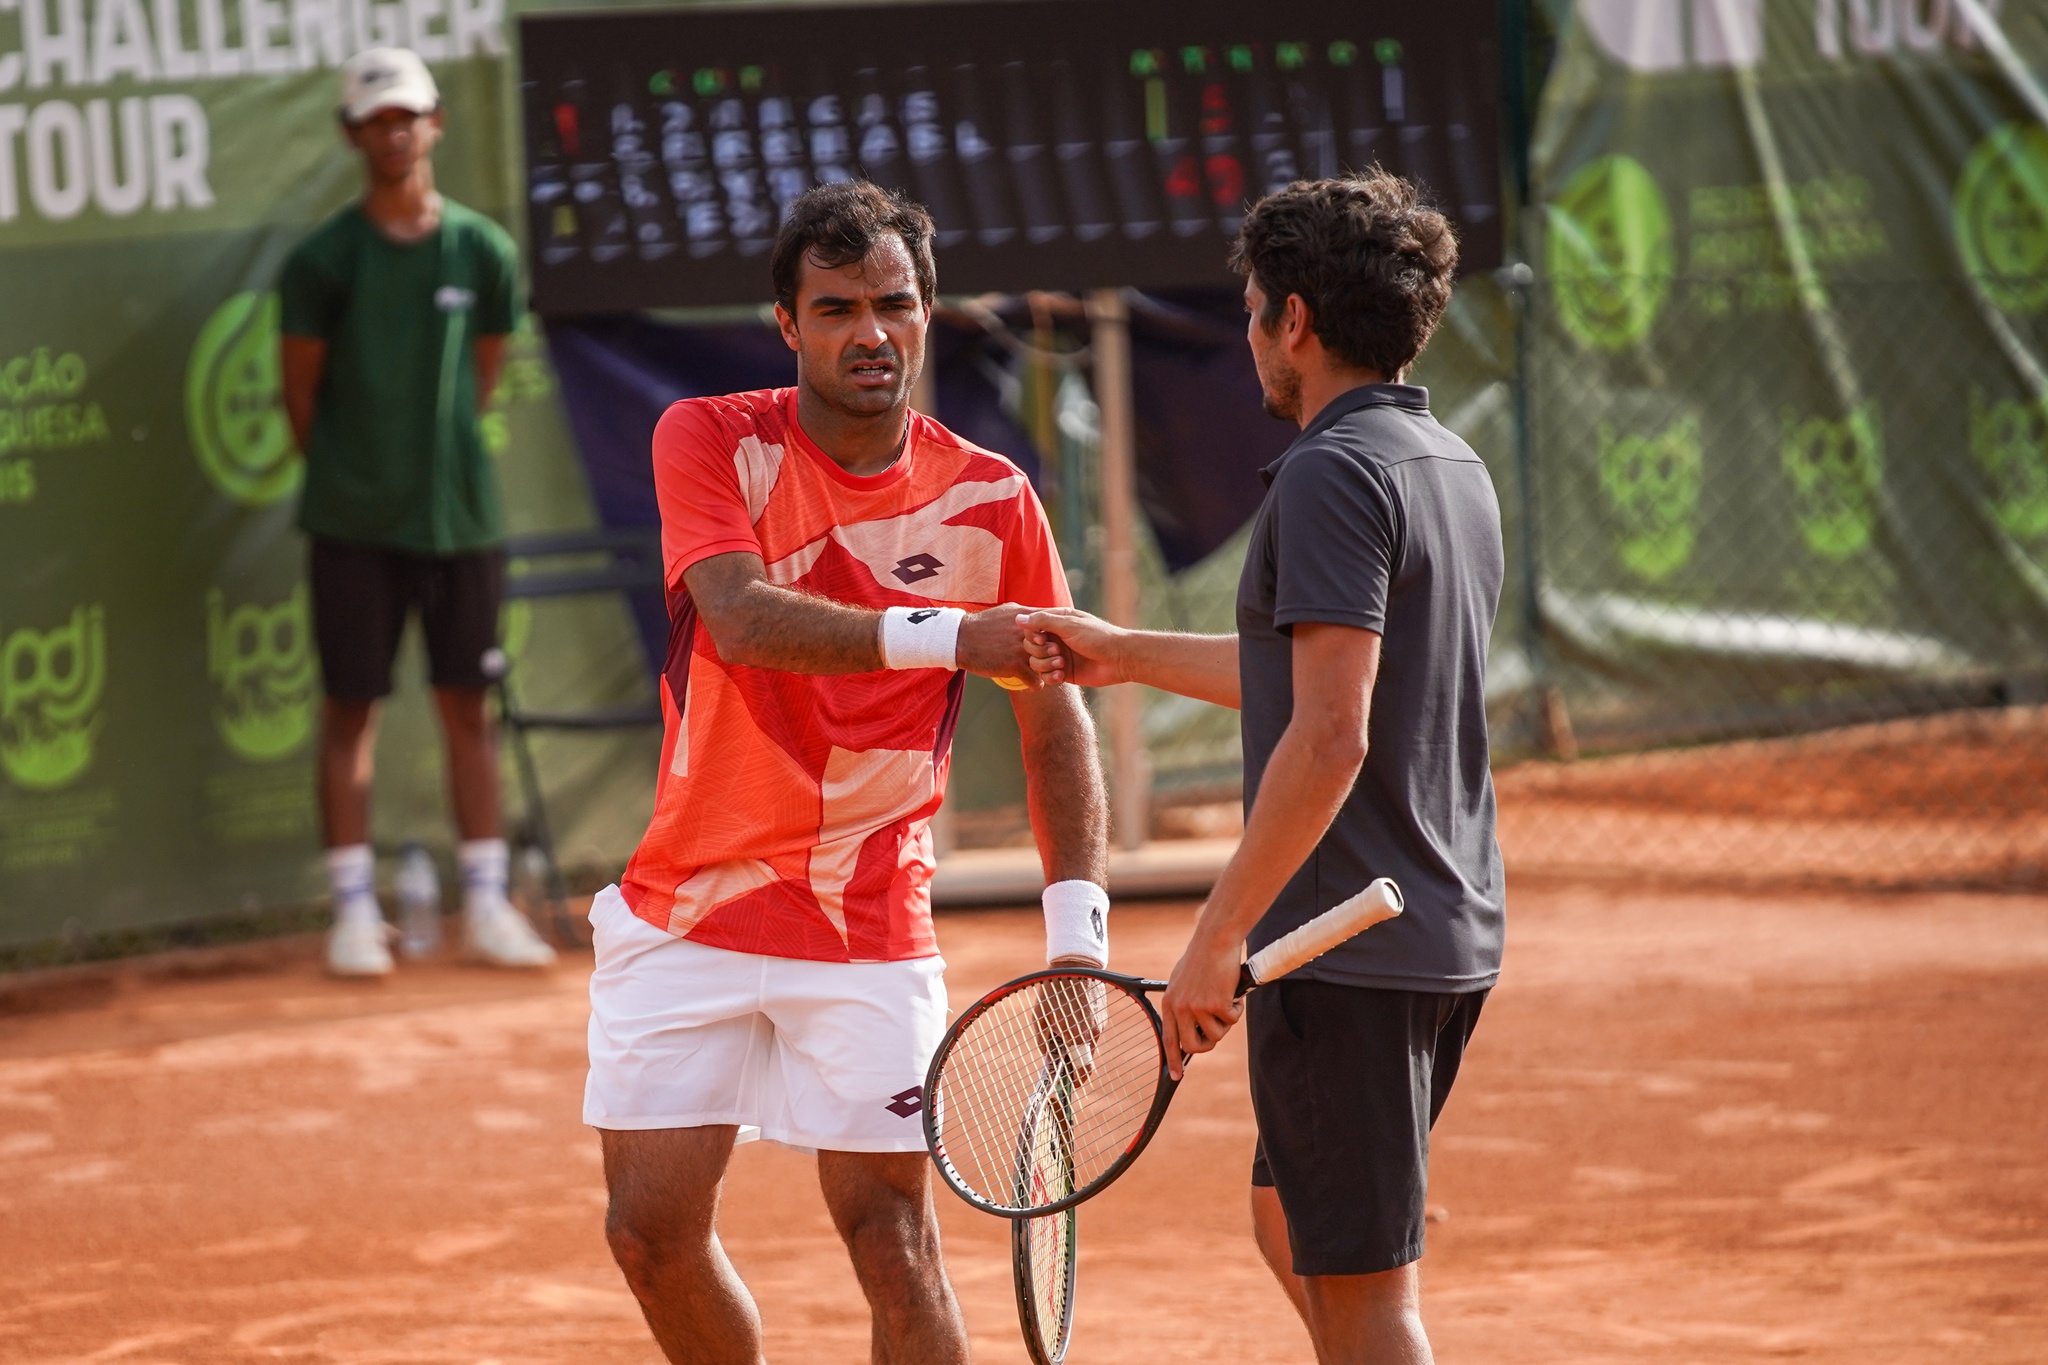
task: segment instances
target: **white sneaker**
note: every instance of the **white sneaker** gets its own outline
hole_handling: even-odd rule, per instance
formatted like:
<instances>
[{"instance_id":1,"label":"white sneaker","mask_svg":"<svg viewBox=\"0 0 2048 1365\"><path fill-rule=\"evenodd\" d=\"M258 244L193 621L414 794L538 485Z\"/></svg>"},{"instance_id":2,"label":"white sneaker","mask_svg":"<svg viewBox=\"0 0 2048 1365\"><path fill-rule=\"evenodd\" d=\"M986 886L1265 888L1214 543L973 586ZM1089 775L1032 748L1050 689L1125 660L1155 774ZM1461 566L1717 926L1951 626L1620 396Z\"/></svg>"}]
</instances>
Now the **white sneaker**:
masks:
<instances>
[{"instance_id":1,"label":"white sneaker","mask_svg":"<svg viewBox=\"0 0 2048 1365\"><path fill-rule=\"evenodd\" d=\"M542 939L524 915L508 901L500 899L483 909L465 911L466 954L473 960L498 967L531 968L551 966L558 960L555 950Z\"/></svg>"},{"instance_id":2,"label":"white sneaker","mask_svg":"<svg viewBox=\"0 0 2048 1365\"><path fill-rule=\"evenodd\" d=\"M393 929L379 916L345 914L337 918L330 932L327 948L327 968L332 975L347 977L383 976L392 972L394 963L388 945Z\"/></svg>"}]
</instances>

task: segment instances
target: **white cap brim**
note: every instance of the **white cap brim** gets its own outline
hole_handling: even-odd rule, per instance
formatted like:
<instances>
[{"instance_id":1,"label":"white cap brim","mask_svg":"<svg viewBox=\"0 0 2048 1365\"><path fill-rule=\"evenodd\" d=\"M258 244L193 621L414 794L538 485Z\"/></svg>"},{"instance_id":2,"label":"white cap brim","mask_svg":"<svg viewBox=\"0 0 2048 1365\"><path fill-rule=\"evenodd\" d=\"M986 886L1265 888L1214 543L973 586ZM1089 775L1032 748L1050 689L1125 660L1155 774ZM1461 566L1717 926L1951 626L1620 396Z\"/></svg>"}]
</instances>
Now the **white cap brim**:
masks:
<instances>
[{"instance_id":1,"label":"white cap brim","mask_svg":"<svg viewBox=\"0 0 2048 1365\"><path fill-rule=\"evenodd\" d=\"M349 123L360 123L387 109L401 109L416 115L432 113L440 103L433 93L414 90L393 89L381 92L356 106L343 106L342 115Z\"/></svg>"}]
</instances>

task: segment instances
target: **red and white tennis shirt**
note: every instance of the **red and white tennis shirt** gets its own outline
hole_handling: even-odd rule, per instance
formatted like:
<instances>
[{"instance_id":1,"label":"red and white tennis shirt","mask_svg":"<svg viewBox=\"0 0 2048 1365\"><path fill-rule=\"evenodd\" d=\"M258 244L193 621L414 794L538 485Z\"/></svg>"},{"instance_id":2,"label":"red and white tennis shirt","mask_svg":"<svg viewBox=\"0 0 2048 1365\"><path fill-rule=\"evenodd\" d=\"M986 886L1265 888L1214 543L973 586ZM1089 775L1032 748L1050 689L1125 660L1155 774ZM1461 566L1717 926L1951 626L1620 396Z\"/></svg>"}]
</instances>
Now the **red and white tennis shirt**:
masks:
<instances>
[{"instance_id":1,"label":"red and white tennis shirt","mask_svg":"<svg viewBox=\"0 0 2048 1365\"><path fill-rule=\"evenodd\" d=\"M652 438L671 626L663 683L664 755L652 820L620 883L637 917L696 943L769 956L832 961L893 961L935 954L929 895L934 853L927 825L944 792L965 674L934 668L819 677L737 665L721 659L687 592L683 571L704 558L737 550L758 553L775 584L867 608L936 605L981 610L1010 600L1027 606L1069 605L1066 581L1042 508L1021 470L914 412L905 451L893 467L869 478L849 475L810 441L798 426L794 388L681 401L668 408Z\"/></svg>"}]
</instances>

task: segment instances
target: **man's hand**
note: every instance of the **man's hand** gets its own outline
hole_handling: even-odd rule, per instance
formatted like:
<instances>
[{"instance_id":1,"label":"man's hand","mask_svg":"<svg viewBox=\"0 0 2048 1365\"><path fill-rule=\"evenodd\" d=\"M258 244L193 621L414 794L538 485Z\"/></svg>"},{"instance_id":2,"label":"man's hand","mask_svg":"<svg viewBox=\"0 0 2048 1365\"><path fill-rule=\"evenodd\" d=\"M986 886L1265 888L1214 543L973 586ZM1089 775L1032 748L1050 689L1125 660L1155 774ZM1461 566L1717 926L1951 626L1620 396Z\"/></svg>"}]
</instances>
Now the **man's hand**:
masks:
<instances>
[{"instance_id":1,"label":"man's hand","mask_svg":"<svg viewBox=\"0 0 2048 1365\"><path fill-rule=\"evenodd\" d=\"M1064 1049L1076 1082L1084 1083L1092 1077L1095 1047L1107 1022L1107 985L1092 978L1064 978L1045 983L1034 1003L1034 1028L1041 1049L1048 1058Z\"/></svg>"},{"instance_id":2,"label":"man's hand","mask_svg":"<svg viewBox=\"0 0 2048 1365\"><path fill-rule=\"evenodd\" d=\"M1031 612L1023 619L1028 631L1025 643L1034 671L1048 683L1069 682L1084 686L1109 686L1126 680L1119 653L1129 632L1075 608L1053 608Z\"/></svg>"},{"instance_id":3,"label":"man's hand","mask_svg":"<svg viewBox=\"0 0 2048 1365\"><path fill-rule=\"evenodd\" d=\"M1027 609L1015 603L1008 603L969 615L962 621L956 643L956 661L960 669L990 677L1011 690L1036 690L1058 679L1045 679L1033 667L1033 657L1027 647L1028 633L1022 623Z\"/></svg>"},{"instance_id":4,"label":"man's hand","mask_svg":"<svg viewBox=\"0 0 2048 1365\"><path fill-rule=\"evenodd\" d=\"M1160 1005L1166 1055L1171 1075L1177 1080L1183 1075L1183 1057L1212 1050L1243 1015L1243 1001L1235 993L1241 965L1242 941L1217 941L1197 933L1174 968Z\"/></svg>"},{"instance_id":5,"label":"man's hand","mask_svg":"<svg viewBox=\"0 0 2048 1365\"><path fill-rule=\"evenodd\" d=\"M1033 668L1046 680L1096 688L1134 682L1235 709L1241 704L1237 637L1197 635L1140 630L1118 626L1071 607L1034 610L1025 619Z\"/></svg>"}]
</instances>

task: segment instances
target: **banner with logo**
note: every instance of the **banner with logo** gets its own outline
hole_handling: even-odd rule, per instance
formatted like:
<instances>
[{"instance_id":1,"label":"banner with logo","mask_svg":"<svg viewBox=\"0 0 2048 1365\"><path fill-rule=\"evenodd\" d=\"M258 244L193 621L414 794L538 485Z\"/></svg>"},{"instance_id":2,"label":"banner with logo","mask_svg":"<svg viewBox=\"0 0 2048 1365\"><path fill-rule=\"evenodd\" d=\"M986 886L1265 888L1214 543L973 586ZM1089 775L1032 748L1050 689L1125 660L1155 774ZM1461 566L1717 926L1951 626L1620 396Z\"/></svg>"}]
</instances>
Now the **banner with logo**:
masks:
<instances>
[{"instance_id":1,"label":"banner with logo","mask_svg":"<svg viewBox=\"0 0 2048 1365\"><path fill-rule=\"evenodd\" d=\"M1572 686L1581 730L1608 741L1749 731L1919 707L2014 699L2048 675L2048 40L2048 8L1989 0L1577 0L1537 132L1532 432L1539 617L1546 646Z\"/></svg>"},{"instance_id":2,"label":"banner with logo","mask_svg":"<svg viewBox=\"0 0 2048 1365\"><path fill-rule=\"evenodd\" d=\"M435 161L444 193L509 223L516 190L504 102L507 20L498 0L0 0L0 947L211 918L317 895L318 835L312 763L320 694L295 509L302 469L278 401L276 271L298 238L359 191L359 171L335 124L339 62L365 45L405 43L428 57L443 92L449 130ZM528 326L515 341L504 382L485 420L516 530L585 523L590 514L539 337ZM530 704L602 700L644 685L641 657L622 605L548 604L507 616L508 648L547 659L521 693ZM375 828L380 843L448 840L437 737L411 654L380 739ZM542 770L578 815L618 819L645 794L607 773L652 774L652 762L617 763L630 738L569 740Z\"/></svg>"}]
</instances>

